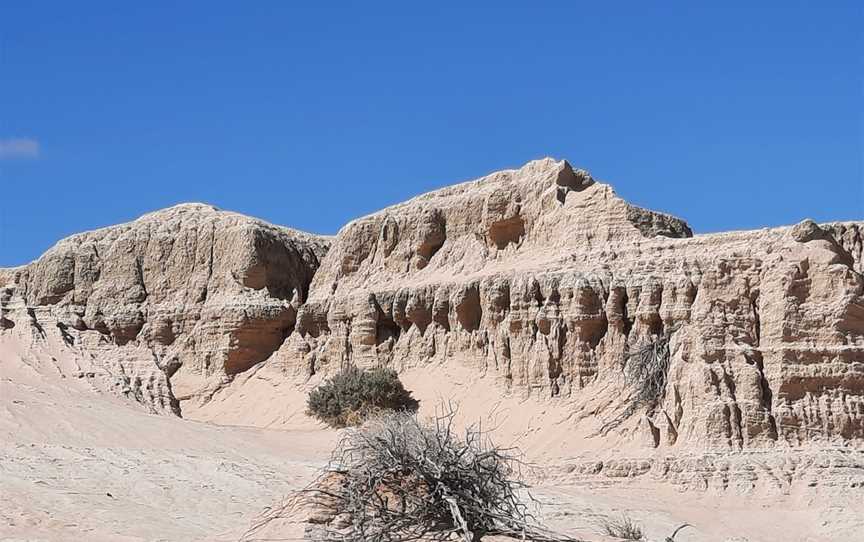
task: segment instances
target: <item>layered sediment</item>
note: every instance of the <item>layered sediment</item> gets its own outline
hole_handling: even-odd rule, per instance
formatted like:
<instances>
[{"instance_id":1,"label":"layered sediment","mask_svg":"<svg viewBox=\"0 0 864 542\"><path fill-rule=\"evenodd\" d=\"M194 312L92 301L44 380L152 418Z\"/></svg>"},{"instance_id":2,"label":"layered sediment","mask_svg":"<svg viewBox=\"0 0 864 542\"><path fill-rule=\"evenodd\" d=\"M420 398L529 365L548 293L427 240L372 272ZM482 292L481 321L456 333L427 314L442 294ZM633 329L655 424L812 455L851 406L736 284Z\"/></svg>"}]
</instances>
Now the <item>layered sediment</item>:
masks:
<instances>
[{"instance_id":1,"label":"layered sediment","mask_svg":"<svg viewBox=\"0 0 864 542\"><path fill-rule=\"evenodd\" d=\"M793 227L695 236L684 220L627 204L611 187L563 161L546 159L416 197L345 225L334 238L314 236L193 203L153 213L131 223L74 236L61 242L31 265L0 272L3 333L28 333L38 340L39 328L50 328L104 371L104 386L159 411L180 413L180 400L200 401L254 366L277 364L285 379L330 373L347 364L393 366L401 369L437 363L466 363L511 392L562 403L607 397L593 415L602 420L619 420L629 439L658 450L750 450L818 444L859 447L864 439L864 280L862 269L863 222L822 224L805 221ZM664 392L658 404L627 410L630 388L621 368L631 353L659 338L668 341L670 354Z\"/></svg>"},{"instance_id":2,"label":"layered sediment","mask_svg":"<svg viewBox=\"0 0 864 542\"><path fill-rule=\"evenodd\" d=\"M18 316L27 325L17 333L61 334L68 347L99 366L99 386L127 395L153 410L179 412L177 382L193 390L204 389L267 359L294 330L297 311L308 293L309 285L329 246L329 239L277 226L202 204L185 204L146 215L132 222L65 238L30 265L5 272L1 303L5 314Z\"/></svg>"}]
</instances>

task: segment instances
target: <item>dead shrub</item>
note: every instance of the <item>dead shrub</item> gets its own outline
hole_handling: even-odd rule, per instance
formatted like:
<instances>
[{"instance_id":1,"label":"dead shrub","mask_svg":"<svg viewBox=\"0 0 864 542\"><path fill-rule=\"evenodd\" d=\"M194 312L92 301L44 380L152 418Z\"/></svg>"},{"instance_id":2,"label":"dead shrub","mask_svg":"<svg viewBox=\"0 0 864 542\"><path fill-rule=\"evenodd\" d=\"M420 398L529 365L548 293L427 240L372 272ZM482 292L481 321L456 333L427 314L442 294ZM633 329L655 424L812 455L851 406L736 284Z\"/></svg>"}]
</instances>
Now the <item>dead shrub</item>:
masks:
<instances>
[{"instance_id":1,"label":"dead shrub","mask_svg":"<svg viewBox=\"0 0 864 542\"><path fill-rule=\"evenodd\" d=\"M601 434L605 434L612 429L618 426L642 407L655 408L665 393L670 363L670 346L671 334L676 330L671 330L644 343L625 357L621 366L622 372L625 378L629 394L626 399L626 407L624 411L611 421L605 423L600 430Z\"/></svg>"},{"instance_id":2,"label":"dead shrub","mask_svg":"<svg viewBox=\"0 0 864 542\"><path fill-rule=\"evenodd\" d=\"M624 372L633 391L630 400L635 409L644 405L654 405L662 396L665 391L670 360L670 335L666 334L657 337L653 340L646 343L628 356L624 368Z\"/></svg>"},{"instance_id":3,"label":"dead shrub","mask_svg":"<svg viewBox=\"0 0 864 542\"><path fill-rule=\"evenodd\" d=\"M644 534L640 525L625 514L623 514L617 518L605 518L600 521L600 526L604 534L619 539L635 541L643 540Z\"/></svg>"},{"instance_id":4,"label":"dead shrub","mask_svg":"<svg viewBox=\"0 0 864 542\"><path fill-rule=\"evenodd\" d=\"M527 490L522 474L522 465L517 452L496 446L478 424L457 433L454 427L455 408L447 408L432 420L423 420L408 412L388 412L370 419L361 427L347 430L336 447L327 470L308 488L297 493L284 508L262 520L261 525L276 517L285 517L301 506L316 508L317 525L306 531L311 539L326 542L398 542L420 540L461 540L475 542L487 535L502 535L544 542L577 542L573 538L550 531L535 519L536 502L528 496L527 504L519 496Z\"/></svg>"}]
</instances>

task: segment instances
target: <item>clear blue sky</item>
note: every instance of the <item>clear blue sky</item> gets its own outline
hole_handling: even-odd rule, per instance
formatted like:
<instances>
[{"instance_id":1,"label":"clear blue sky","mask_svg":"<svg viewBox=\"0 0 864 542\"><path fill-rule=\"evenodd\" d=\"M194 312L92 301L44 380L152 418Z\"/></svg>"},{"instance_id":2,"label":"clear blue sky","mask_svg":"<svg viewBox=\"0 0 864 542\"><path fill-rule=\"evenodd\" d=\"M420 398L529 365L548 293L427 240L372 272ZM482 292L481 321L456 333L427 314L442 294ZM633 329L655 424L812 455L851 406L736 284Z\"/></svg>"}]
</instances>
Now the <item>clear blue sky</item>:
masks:
<instances>
[{"instance_id":1,"label":"clear blue sky","mask_svg":"<svg viewBox=\"0 0 864 542\"><path fill-rule=\"evenodd\" d=\"M530 3L300 2L12 2L0 2L0 265L24 264L70 233L132 219L145 212L185 201L201 201L313 232L333 233L349 220L428 190L550 154L586 168L634 203L682 216L699 232L789 224L808 216L821 221L864 218L864 14L861 1L805 2L539 2Z\"/></svg>"}]
</instances>

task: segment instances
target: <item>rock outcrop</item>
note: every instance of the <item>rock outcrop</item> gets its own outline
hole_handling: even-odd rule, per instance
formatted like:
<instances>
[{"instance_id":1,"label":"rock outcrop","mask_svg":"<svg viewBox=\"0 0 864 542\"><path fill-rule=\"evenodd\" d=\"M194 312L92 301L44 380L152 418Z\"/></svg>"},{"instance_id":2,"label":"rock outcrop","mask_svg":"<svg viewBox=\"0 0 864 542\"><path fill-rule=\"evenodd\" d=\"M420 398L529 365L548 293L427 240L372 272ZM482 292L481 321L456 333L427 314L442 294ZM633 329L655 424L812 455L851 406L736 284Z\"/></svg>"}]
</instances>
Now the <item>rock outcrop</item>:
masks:
<instances>
[{"instance_id":1,"label":"rock outcrop","mask_svg":"<svg viewBox=\"0 0 864 542\"><path fill-rule=\"evenodd\" d=\"M795 227L693 237L688 226L676 218L632 207L584 171L573 171L566 162L542 161L434 192L350 223L341 230L312 284L309 302L300 309L296 351L307 358L302 365L313 371L346 363L407 365L459 357L485 371L493 370L514 388L541 395L573 397L592 393L600 382L618 378L624 358L636 347L664 335L670 337L672 354L666 400L637 427L650 447L690 445L735 448L864 438L864 282L861 275L861 224L854 223L819 226L807 220ZM600 415L614 418L614 409Z\"/></svg>"},{"instance_id":2,"label":"rock outcrop","mask_svg":"<svg viewBox=\"0 0 864 542\"><path fill-rule=\"evenodd\" d=\"M307 234L201 204L185 204L146 215L132 222L65 238L31 265L5 272L5 306L23 305L42 329L56 326L70 345L102 361L111 387L158 411L169 410L179 412L176 396L206 389L268 358L295 328L297 310L305 298L312 279L329 246L329 238Z\"/></svg>"},{"instance_id":3,"label":"rock outcrop","mask_svg":"<svg viewBox=\"0 0 864 542\"><path fill-rule=\"evenodd\" d=\"M117 360L115 373L128 373L129 359L135 359L133 375L149 371L160 391L140 396L142 403L164 405L205 394L273 354L287 378L331 372L348 363L405 367L433 362L469 364L517 393L552 401L597 401L594 415L604 422L621 421L620 432L646 449L742 450L816 443L860 446L864 440L864 278L861 273L864 222L817 224L695 236L683 220L630 205L584 170L575 170L566 162L546 159L423 195L347 224L332 241L198 205L182 206L145 216L135 222L65 239L32 265L8 272L4 318L8 333L26 309L41 327L53 323L93 354ZM664 393L659 403L627 410L632 388L621 373L631 351L660 339L668 341L670 355Z\"/></svg>"}]
</instances>

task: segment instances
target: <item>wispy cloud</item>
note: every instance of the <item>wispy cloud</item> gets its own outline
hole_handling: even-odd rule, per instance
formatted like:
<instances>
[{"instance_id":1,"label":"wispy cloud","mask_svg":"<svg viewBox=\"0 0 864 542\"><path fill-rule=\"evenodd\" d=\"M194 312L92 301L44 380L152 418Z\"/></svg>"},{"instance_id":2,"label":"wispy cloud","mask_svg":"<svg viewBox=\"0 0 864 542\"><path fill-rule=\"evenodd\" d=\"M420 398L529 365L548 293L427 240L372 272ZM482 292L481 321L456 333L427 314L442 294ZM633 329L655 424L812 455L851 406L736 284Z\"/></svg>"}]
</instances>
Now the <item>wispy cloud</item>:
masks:
<instances>
[{"instance_id":1,"label":"wispy cloud","mask_svg":"<svg viewBox=\"0 0 864 542\"><path fill-rule=\"evenodd\" d=\"M40 153L40 146L39 141L29 138L8 138L4 139L0 139L0 160L37 158Z\"/></svg>"}]
</instances>

